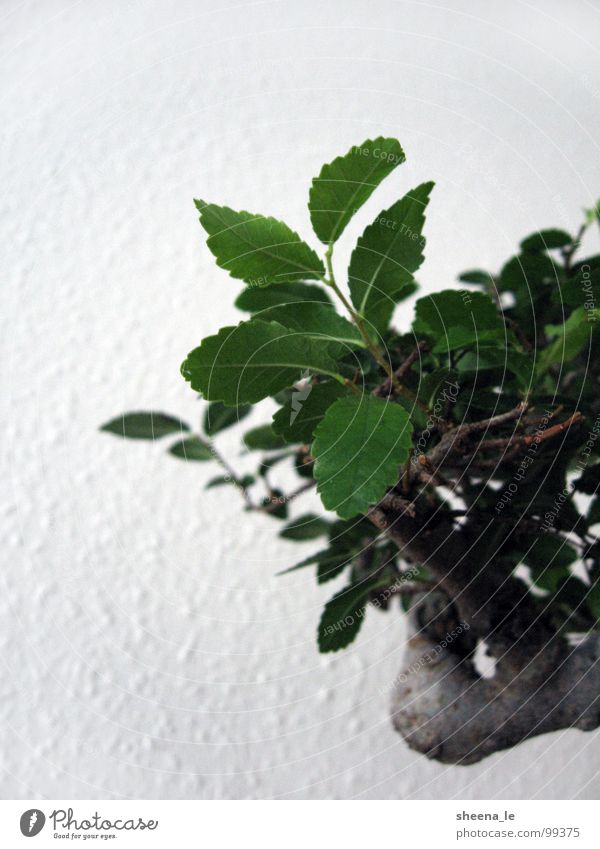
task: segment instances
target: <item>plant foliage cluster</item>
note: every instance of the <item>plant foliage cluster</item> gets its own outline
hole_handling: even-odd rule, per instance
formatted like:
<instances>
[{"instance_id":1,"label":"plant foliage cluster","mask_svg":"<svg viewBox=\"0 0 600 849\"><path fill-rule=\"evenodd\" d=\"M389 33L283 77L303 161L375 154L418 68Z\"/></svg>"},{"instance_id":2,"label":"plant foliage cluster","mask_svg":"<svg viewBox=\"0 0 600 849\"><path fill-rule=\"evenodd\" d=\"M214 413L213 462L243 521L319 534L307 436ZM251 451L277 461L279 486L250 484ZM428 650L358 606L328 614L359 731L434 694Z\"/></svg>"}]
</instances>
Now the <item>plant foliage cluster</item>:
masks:
<instances>
[{"instance_id":1,"label":"plant foliage cluster","mask_svg":"<svg viewBox=\"0 0 600 849\"><path fill-rule=\"evenodd\" d=\"M176 418L155 412L125 414L104 425L103 430L133 439L175 438L169 452L190 462L216 461L221 471L207 486L235 486L251 510L260 510L284 522L280 536L297 541L323 539L320 549L292 568L313 567L319 584L346 574L347 582L327 604L317 633L321 651L336 651L354 639L369 601L386 608L397 593L405 606L412 593L432 584L425 564L409 562L372 519L379 504L396 504L426 527L430 522L464 530L482 558L507 575L518 574L524 588L551 617L557 630L583 631L595 628L600 614L600 552L592 528L600 519L600 356L600 254L578 258L582 236L599 217L598 207L589 211L576 234L550 228L527 236L498 273L474 269L459 276L460 285L416 299L411 330L399 333L392 323L397 306L418 290L415 275L424 260L424 224L433 182L412 189L367 225L352 253L343 286L334 275L333 248L351 219L374 192L406 159L399 142L389 137L365 141L324 166L310 187L308 206L314 234L324 247L320 254L282 221L201 201L195 202L209 248L221 268L244 285L235 302L246 318L206 338L185 359L180 372L206 403L201 433ZM267 397L278 403L272 420L243 434L244 449L257 454L257 472L238 476L214 445L223 430L238 424ZM315 486L327 513L288 518L289 504L302 492ZM299 477L297 489L285 494L269 482L274 465L288 462Z\"/></svg>"}]
</instances>

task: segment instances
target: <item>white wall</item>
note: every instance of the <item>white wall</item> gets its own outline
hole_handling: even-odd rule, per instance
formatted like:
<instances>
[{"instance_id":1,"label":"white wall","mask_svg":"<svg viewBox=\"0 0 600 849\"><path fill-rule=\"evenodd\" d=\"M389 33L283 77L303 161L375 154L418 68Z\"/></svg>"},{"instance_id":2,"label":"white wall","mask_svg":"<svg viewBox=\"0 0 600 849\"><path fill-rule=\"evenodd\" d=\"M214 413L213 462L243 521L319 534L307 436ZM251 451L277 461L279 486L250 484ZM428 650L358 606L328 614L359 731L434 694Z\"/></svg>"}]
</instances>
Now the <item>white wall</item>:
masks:
<instances>
[{"instance_id":1,"label":"white wall","mask_svg":"<svg viewBox=\"0 0 600 849\"><path fill-rule=\"evenodd\" d=\"M201 337L236 317L231 304L238 286L213 264L196 220L192 196L280 216L310 239L306 203L308 183L323 162L372 135L398 135L410 157L340 240L340 270L361 227L381 208L423 178L437 181L428 221L428 258L421 276L426 287L452 286L457 272L473 265L495 268L525 233L547 225L572 227L600 193L598 144L600 6L597 2L352 0L255 2L171 0L5 2L0 7L1 106L2 352L7 385L3 406L1 623L2 795L6 797L171 797L588 798L598 795L599 734L556 733L469 768L447 768L412 754L389 726L386 686L399 669L404 633L401 618L371 612L359 640L346 652L320 658L313 639L321 606L334 587L317 588L310 573L276 579L274 572L313 550L278 541L273 520L248 516L230 492L201 489L214 469L169 459L159 445L123 444L97 432L97 425L125 409L160 408L196 420L200 406L178 374L179 362Z\"/></svg>"}]
</instances>

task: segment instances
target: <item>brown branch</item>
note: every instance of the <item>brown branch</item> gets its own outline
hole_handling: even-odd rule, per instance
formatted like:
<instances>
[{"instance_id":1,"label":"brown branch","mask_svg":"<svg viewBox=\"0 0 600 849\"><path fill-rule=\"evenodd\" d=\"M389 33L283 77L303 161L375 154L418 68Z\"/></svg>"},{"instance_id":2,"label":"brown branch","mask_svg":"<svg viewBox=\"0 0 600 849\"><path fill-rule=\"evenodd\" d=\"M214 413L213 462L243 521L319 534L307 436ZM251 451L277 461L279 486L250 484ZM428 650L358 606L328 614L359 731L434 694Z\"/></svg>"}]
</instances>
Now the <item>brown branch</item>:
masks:
<instances>
[{"instance_id":1,"label":"brown branch","mask_svg":"<svg viewBox=\"0 0 600 849\"><path fill-rule=\"evenodd\" d=\"M421 353L427 349L428 345L427 341L421 340L417 344L414 350L409 354L398 368L394 372L394 376L396 383L400 386L413 365L420 357ZM372 394L381 397L389 397L394 391L398 391L397 385L395 387L390 377L374 389Z\"/></svg>"},{"instance_id":2,"label":"brown branch","mask_svg":"<svg viewBox=\"0 0 600 849\"><path fill-rule=\"evenodd\" d=\"M523 401L510 411L482 420L463 424L443 434L439 443L426 456L428 465L437 471L443 460L463 447L465 441L474 434L503 425L511 421L520 420L528 406L528 402Z\"/></svg>"},{"instance_id":3,"label":"brown branch","mask_svg":"<svg viewBox=\"0 0 600 849\"><path fill-rule=\"evenodd\" d=\"M539 443L556 436L568 429L573 425L582 421L583 416L578 410L568 418L568 419L549 428L541 433L514 436L504 439L498 439L484 440L477 445L478 450L483 450L501 448L506 448L514 446L528 446L534 443Z\"/></svg>"}]
</instances>

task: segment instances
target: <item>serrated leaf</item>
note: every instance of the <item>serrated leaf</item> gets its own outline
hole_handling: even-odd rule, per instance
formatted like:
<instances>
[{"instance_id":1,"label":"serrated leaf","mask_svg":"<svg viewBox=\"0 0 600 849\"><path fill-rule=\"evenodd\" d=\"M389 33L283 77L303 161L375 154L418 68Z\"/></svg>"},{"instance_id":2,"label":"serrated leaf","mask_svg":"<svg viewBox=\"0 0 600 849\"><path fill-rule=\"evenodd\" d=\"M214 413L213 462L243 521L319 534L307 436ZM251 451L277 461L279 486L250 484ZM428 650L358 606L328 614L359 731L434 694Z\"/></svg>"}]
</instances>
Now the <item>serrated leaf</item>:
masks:
<instances>
[{"instance_id":1,"label":"serrated leaf","mask_svg":"<svg viewBox=\"0 0 600 849\"><path fill-rule=\"evenodd\" d=\"M425 210L433 184L429 182L420 185L388 209L382 212L360 237L351 256L349 271L349 284L352 302L358 312L379 331L385 329L404 288L413 281L412 275L420 266L423 260L424 239L421 234L425 219Z\"/></svg>"},{"instance_id":2,"label":"serrated leaf","mask_svg":"<svg viewBox=\"0 0 600 849\"><path fill-rule=\"evenodd\" d=\"M177 418L162 413L150 411L123 414L111 420L100 427L101 431L111 433L125 438L136 439L154 440L175 433L189 431L189 425Z\"/></svg>"},{"instance_id":3,"label":"serrated leaf","mask_svg":"<svg viewBox=\"0 0 600 849\"><path fill-rule=\"evenodd\" d=\"M596 326L596 321L600 314L597 310L587 310L583 307L578 307L562 325L547 325L545 331L547 336L555 341L549 343L538 356L536 367L537 374L541 376L553 365L567 364L580 354L590 343Z\"/></svg>"},{"instance_id":4,"label":"serrated leaf","mask_svg":"<svg viewBox=\"0 0 600 849\"><path fill-rule=\"evenodd\" d=\"M285 446L285 442L279 435L275 433L271 425L268 424L255 427L244 434L243 440L245 447L251 450L276 450Z\"/></svg>"},{"instance_id":5,"label":"serrated leaf","mask_svg":"<svg viewBox=\"0 0 600 849\"><path fill-rule=\"evenodd\" d=\"M285 439L287 443L310 443L315 429L324 416L327 409L337 399L348 392L345 387L336 382L319 383L315 385L307 381L304 385L295 390L291 398L273 417L273 429Z\"/></svg>"},{"instance_id":6,"label":"serrated leaf","mask_svg":"<svg viewBox=\"0 0 600 849\"><path fill-rule=\"evenodd\" d=\"M479 335L491 331L500 331L504 339L504 324L497 308L488 296L480 292L461 292L454 290L444 290L419 299L416 304L416 315L413 325L414 332L426 335L435 340L437 349L445 345L447 351L451 345L450 332L454 331L459 342L462 341L458 329L467 337L476 339Z\"/></svg>"},{"instance_id":7,"label":"serrated leaf","mask_svg":"<svg viewBox=\"0 0 600 849\"><path fill-rule=\"evenodd\" d=\"M544 286L557 286L564 277L562 270L550 257L542 253L524 253L511 258L504 266L501 271L498 283L499 289L513 291L517 300L517 305L522 310L532 308L531 301L535 301L539 298L546 298L548 293L544 291Z\"/></svg>"},{"instance_id":8,"label":"serrated leaf","mask_svg":"<svg viewBox=\"0 0 600 849\"><path fill-rule=\"evenodd\" d=\"M319 623L317 635L319 651L323 653L337 651L349 645L356 637L362 624L371 588L371 584L367 581L350 585L334 595L326 604Z\"/></svg>"},{"instance_id":9,"label":"serrated leaf","mask_svg":"<svg viewBox=\"0 0 600 849\"><path fill-rule=\"evenodd\" d=\"M397 139L379 137L373 140L367 140L361 145L353 147L344 155L323 166L318 177L313 179L309 197L309 207L311 220L314 231L320 240L325 243L333 243L341 234L354 214L366 201L378 185L400 164L405 161L405 155Z\"/></svg>"},{"instance_id":10,"label":"serrated leaf","mask_svg":"<svg viewBox=\"0 0 600 849\"><path fill-rule=\"evenodd\" d=\"M312 450L315 459L314 474L324 507L335 511L344 519L364 512L384 495L387 487L397 482L399 475L399 467L407 460L411 446L412 428L408 412L401 406L370 395L341 398L331 405L316 430Z\"/></svg>"},{"instance_id":11,"label":"serrated leaf","mask_svg":"<svg viewBox=\"0 0 600 849\"><path fill-rule=\"evenodd\" d=\"M232 407L225 406L221 401L209 403L204 415L203 426L204 431L208 436L212 436L236 424L243 419L252 411L252 405L243 405Z\"/></svg>"},{"instance_id":12,"label":"serrated leaf","mask_svg":"<svg viewBox=\"0 0 600 849\"><path fill-rule=\"evenodd\" d=\"M309 513L302 515L288 523L280 532L279 536L286 539L297 541L307 541L316 539L328 533L331 524L326 520L314 514Z\"/></svg>"},{"instance_id":13,"label":"serrated leaf","mask_svg":"<svg viewBox=\"0 0 600 849\"><path fill-rule=\"evenodd\" d=\"M326 290L318 285L299 282L291 282L289 283L281 283L276 286L249 286L240 293L235 301L235 305L238 309L252 313L257 313L265 309L283 304L290 304L304 301L331 304L331 300Z\"/></svg>"},{"instance_id":14,"label":"serrated leaf","mask_svg":"<svg viewBox=\"0 0 600 849\"><path fill-rule=\"evenodd\" d=\"M169 453L176 457L191 461L206 461L214 459L214 455L210 445L196 436L192 436L174 444L169 449Z\"/></svg>"},{"instance_id":15,"label":"serrated leaf","mask_svg":"<svg viewBox=\"0 0 600 849\"><path fill-rule=\"evenodd\" d=\"M306 302L275 306L259 313L257 317L265 321L275 321L285 326L303 333L312 338L326 339L333 344L332 350L336 357L343 355L348 348L365 347L364 342L356 326L338 313L332 305Z\"/></svg>"},{"instance_id":16,"label":"serrated leaf","mask_svg":"<svg viewBox=\"0 0 600 849\"><path fill-rule=\"evenodd\" d=\"M218 265L228 271L231 276L240 279L253 286L265 286L293 281L322 278L325 272L321 259L298 235L282 222L272 218L243 211L237 212L227 207L208 204L199 200L194 202L200 214L200 223L208 234L207 245L216 258Z\"/></svg>"},{"instance_id":17,"label":"serrated leaf","mask_svg":"<svg viewBox=\"0 0 600 849\"><path fill-rule=\"evenodd\" d=\"M196 391L200 391L207 400L221 400L227 405L238 405L242 403L255 403L296 382L304 371L319 372L343 380L336 372L336 365L330 354L328 342L307 337L292 331L275 322L266 323L255 318L236 326L222 328L218 334L205 338L199 347L191 352L182 365L181 370L184 377Z\"/></svg>"},{"instance_id":18,"label":"serrated leaf","mask_svg":"<svg viewBox=\"0 0 600 849\"><path fill-rule=\"evenodd\" d=\"M560 229L546 229L532 234L523 240L520 244L521 249L525 252L540 252L565 247L572 244L573 239L571 235Z\"/></svg>"}]
</instances>

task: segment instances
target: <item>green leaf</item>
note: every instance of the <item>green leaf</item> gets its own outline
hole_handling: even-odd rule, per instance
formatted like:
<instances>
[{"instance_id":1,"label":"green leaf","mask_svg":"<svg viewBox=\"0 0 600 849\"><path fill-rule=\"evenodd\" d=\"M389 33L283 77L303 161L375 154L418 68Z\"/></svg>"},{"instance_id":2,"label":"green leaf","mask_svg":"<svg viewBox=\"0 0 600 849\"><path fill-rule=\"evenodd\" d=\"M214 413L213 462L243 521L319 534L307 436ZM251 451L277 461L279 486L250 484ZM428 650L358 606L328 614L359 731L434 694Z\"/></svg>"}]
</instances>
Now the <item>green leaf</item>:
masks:
<instances>
[{"instance_id":1,"label":"green leaf","mask_svg":"<svg viewBox=\"0 0 600 849\"><path fill-rule=\"evenodd\" d=\"M308 381L304 386L296 390L289 401L279 410L275 414L273 418L273 430L284 438L287 443L310 443L315 429L332 403L348 391L345 387L336 382L319 383L314 385Z\"/></svg>"},{"instance_id":2,"label":"green leaf","mask_svg":"<svg viewBox=\"0 0 600 849\"><path fill-rule=\"evenodd\" d=\"M257 472L257 475L262 478L266 478L271 469L276 465L289 458L290 458L291 454L290 450L287 450L261 459Z\"/></svg>"},{"instance_id":3,"label":"green leaf","mask_svg":"<svg viewBox=\"0 0 600 849\"><path fill-rule=\"evenodd\" d=\"M521 249L525 252L540 252L565 247L572 244L573 240L572 236L560 229L547 229L535 233L524 239L520 244Z\"/></svg>"},{"instance_id":4,"label":"green leaf","mask_svg":"<svg viewBox=\"0 0 600 849\"><path fill-rule=\"evenodd\" d=\"M600 523L600 498L594 498L591 502L588 512L587 517L588 525L590 526L595 524Z\"/></svg>"},{"instance_id":5,"label":"green leaf","mask_svg":"<svg viewBox=\"0 0 600 849\"><path fill-rule=\"evenodd\" d=\"M423 260L424 239L421 234L425 219L425 210L433 184L429 182L419 186L389 208L380 213L373 223L366 228L351 256L349 271L349 284L352 302L357 311L379 331L385 329L391 318L395 305L401 297L404 288L413 281L412 275L420 266Z\"/></svg>"},{"instance_id":6,"label":"green leaf","mask_svg":"<svg viewBox=\"0 0 600 849\"><path fill-rule=\"evenodd\" d=\"M530 567L532 578L536 585L553 592L557 590L562 580L570 576L569 567L577 558L577 552L563 538L547 534L540 534L525 556L525 563Z\"/></svg>"},{"instance_id":7,"label":"green leaf","mask_svg":"<svg viewBox=\"0 0 600 849\"><path fill-rule=\"evenodd\" d=\"M218 401L209 404L205 412L203 424L204 432L209 436L213 436L231 426L236 424L244 418L251 412L252 405L244 405L233 407L225 406L222 402Z\"/></svg>"},{"instance_id":8,"label":"green leaf","mask_svg":"<svg viewBox=\"0 0 600 849\"><path fill-rule=\"evenodd\" d=\"M322 278L325 272L321 259L298 235L282 222L272 218L243 211L237 212L227 207L209 204L197 199L195 203L200 215L200 223L209 235L207 245L216 258L218 265L228 271L232 277L240 279L253 286L262 286L293 281Z\"/></svg>"},{"instance_id":9,"label":"green leaf","mask_svg":"<svg viewBox=\"0 0 600 849\"><path fill-rule=\"evenodd\" d=\"M543 375L552 365L565 365L578 356L591 341L597 318L600 317L600 310L587 310L583 307L578 307L562 325L548 325L545 329L546 334L550 339L554 339L538 356L536 369L539 376Z\"/></svg>"},{"instance_id":10,"label":"green leaf","mask_svg":"<svg viewBox=\"0 0 600 849\"><path fill-rule=\"evenodd\" d=\"M319 650L323 653L337 651L344 648L354 640L358 633L363 621L367 604L372 587L370 582L365 581L355 584L351 584L336 594L327 602L320 620L317 633Z\"/></svg>"},{"instance_id":11,"label":"green leaf","mask_svg":"<svg viewBox=\"0 0 600 849\"><path fill-rule=\"evenodd\" d=\"M314 514L309 513L301 516L291 521L280 531L279 536L286 539L297 541L307 541L316 539L328 533L331 524L326 520Z\"/></svg>"},{"instance_id":12,"label":"green leaf","mask_svg":"<svg viewBox=\"0 0 600 849\"><path fill-rule=\"evenodd\" d=\"M177 418L162 413L149 411L123 414L99 427L101 431L111 433L125 438L153 440L174 433L190 430L189 425Z\"/></svg>"},{"instance_id":13,"label":"green leaf","mask_svg":"<svg viewBox=\"0 0 600 849\"><path fill-rule=\"evenodd\" d=\"M470 372L475 373L490 369L496 369L503 373L508 372L513 373L523 387L530 386L533 377L534 361L527 355L518 351L502 347L487 347L483 346L474 351L468 351L460 360L456 369L462 374Z\"/></svg>"},{"instance_id":14,"label":"green leaf","mask_svg":"<svg viewBox=\"0 0 600 849\"><path fill-rule=\"evenodd\" d=\"M360 397L354 396L338 399L328 410L316 430L312 450L315 459L314 474L324 507L335 511L344 519L364 512L384 495L387 487L397 482L399 475L399 468L407 459L411 445L412 429L408 412L400 405L369 395Z\"/></svg>"},{"instance_id":15,"label":"green leaf","mask_svg":"<svg viewBox=\"0 0 600 849\"><path fill-rule=\"evenodd\" d=\"M596 463L586 468L585 469L579 478L575 480L573 484L575 489L580 492L590 495L596 494L600 489L600 463Z\"/></svg>"},{"instance_id":16,"label":"green leaf","mask_svg":"<svg viewBox=\"0 0 600 849\"><path fill-rule=\"evenodd\" d=\"M452 343L451 330L456 340L454 347L461 347L465 344L463 338L468 340L467 344L480 335L492 331L501 331L504 339L504 324L497 308L488 296L480 292L461 292L454 290L444 290L417 300L416 306L416 316L413 326L415 332L426 335L436 341L436 348L449 350Z\"/></svg>"},{"instance_id":17,"label":"green leaf","mask_svg":"<svg viewBox=\"0 0 600 849\"><path fill-rule=\"evenodd\" d=\"M589 590L586 600L587 606L595 619L600 620L600 583L595 583Z\"/></svg>"},{"instance_id":18,"label":"green leaf","mask_svg":"<svg viewBox=\"0 0 600 849\"><path fill-rule=\"evenodd\" d=\"M285 441L278 435L273 430L270 424L257 426L246 433L243 438L244 445L250 450L276 450L285 446Z\"/></svg>"},{"instance_id":19,"label":"green leaf","mask_svg":"<svg viewBox=\"0 0 600 849\"><path fill-rule=\"evenodd\" d=\"M319 175L313 180L309 196L309 207L311 220L314 231L320 240L326 244L334 242L341 234L354 214L367 200L378 185L400 164L405 161L405 155L397 139L379 137L373 140L367 140L361 145L352 147L344 156L339 156L332 162L323 166Z\"/></svg>"},{"instance_id":20,"label":"green leaf","mask_svg":"<svg viewBox=\"0 0 600 849\"><path fill-rule=\"evenodd\" d=\"M235 305L238 309L252 313L258 313L264 309L283 304L290 304L304 301L311 302L331 304L331 300L326 290L318 285L299 282L277 284L277 286L262 286L246 287L237 297Z\"/></svg>"},{"instance_id":21,"label":"green leaf","mask_svg":"<svg viewBox=\"0 0 600 849\"><path fill-rule=\"evenodd\" d=\"M234 479L229 475L220 475L210 480L204 487L206 489L216 488L225 485L231 485L247 487L251 486L255 482L255 478L251 475L245 475L238 481Z\"/></svg>"},{"instance_id":22,"label":"green leaf","mask_svg":"<svg viewBox=\"0 0 600 849\"><path fill-rule=\"evenodd\" d=\"M182 365L181 370L185 379L208 400L221 400L227 405L238 405L242 403L255 403L294 383L306 371L323 373L343 381L336 371L336 364L331 357L327 340L317 340L294 332L275 322L266 323L255 318L237 326L222 328L218 334L205 338L199 347L192 351Z\"/></svg>"},{"instance_id":23,"label":"green leaf","mask_svg":"<svg viewBox=\"0 0 600 849\"><path fill-rule=\"evenodd\" d=\"M288 503L285 499L282 491L278 489L273 489L270 496L264 497L261 502L262 506L271 508L265 514L271 517L281 520L282 519L286 519L288 515Z\"/></svg>"},{"instance_id":24,"label":"green leaf","mask_svg":"<svg viewBox=\"0 0 600 849\"><path fill-rule=\"evenodd\" d=\"M169 449L169 453L177 457L190 461L207 461L215 458L210 445L196 436L192 436L174 444Z\"/></svg>"},{"instance_id":25,"label":"green leaf","mask_svg":"<svg viewBox=\"0 0 600 849\"><path fill-rule=\"evenodd\" d=\"M546 254L538 254L527 253L512 257L500 271L499 287L502 291L509 290L514 292L518 301L523 300L523 307L527 307L533 296L547 297L547 293L543 291L543 286L558 286L564 275L559 266Z\"/></svg>"},{"instance_id":26,"label":"green leaf","mask_svg":"<svg viewBox=\"0 0 600 849\"><path fill-rule=\"evenodd\" d=\"M257 317L265 321L275 321L284 326L303 333L312 338L326 339L332 343L332 351L336 357L341 355L349 348L364 347L364 343L357 327L338 313L332 305L318 303L302 302L291 304L275 306L260 313Z\"/></svg>"},{"instance_id":27,"label":"green leaf","mask_svg":"<svg viewBox=\"0 0 600 849\"><path fill-rule=\"evenodd\" d=\"M347 550L340 547L331 546L330 548L322 550L306 558L297 564L287 569L277 573L278 576L291 573L311 565L317 565L317 580L319 584L324 583L338 576L350 564L353 554Z\"/></svg>"},{"instance_id":28,"label":"green leaf","mask_svg":"<svg viewBox=\"0 0 600 849\"><path fill-rule=\"evenodd\" d=\"M477 269L475 270L471 270L461 273L458 278L459 281L474 284L488 286L493 280L493 276L488 272Z\"/></svg>"}]
</instances>

